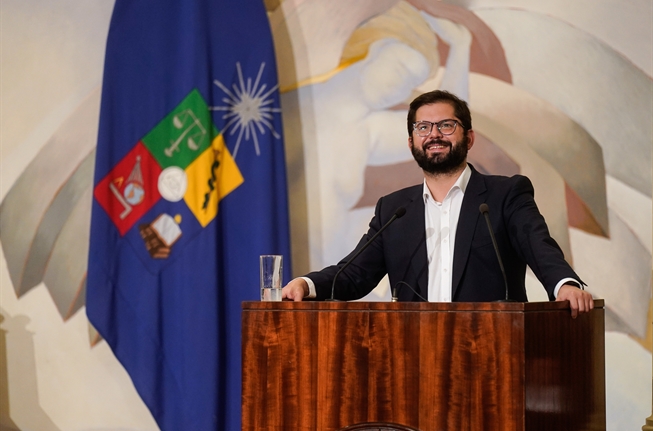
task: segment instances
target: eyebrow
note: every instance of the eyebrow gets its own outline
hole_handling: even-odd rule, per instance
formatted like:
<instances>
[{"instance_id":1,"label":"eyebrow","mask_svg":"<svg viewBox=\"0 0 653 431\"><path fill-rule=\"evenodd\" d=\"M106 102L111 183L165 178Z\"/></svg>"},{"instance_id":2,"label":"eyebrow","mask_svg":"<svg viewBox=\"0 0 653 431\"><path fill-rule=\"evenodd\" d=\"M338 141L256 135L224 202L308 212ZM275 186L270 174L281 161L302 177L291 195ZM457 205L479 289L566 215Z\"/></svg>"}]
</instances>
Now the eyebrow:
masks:
<instances>
[{"instance_id":1,"label":"eyebrow","mask_svg":"<svg viewBox=\"0 0 653 431\"><path fill-rule=\"evenodd\" d=\"M426 120L415 120L415 123L424 122L428 122L434 124L436 124L445 121L455 121L461 124L462 126L462 122L459 120L455 118L448 118L441 120L433 122L434 121Z\"/></svg>"}]
</instances>

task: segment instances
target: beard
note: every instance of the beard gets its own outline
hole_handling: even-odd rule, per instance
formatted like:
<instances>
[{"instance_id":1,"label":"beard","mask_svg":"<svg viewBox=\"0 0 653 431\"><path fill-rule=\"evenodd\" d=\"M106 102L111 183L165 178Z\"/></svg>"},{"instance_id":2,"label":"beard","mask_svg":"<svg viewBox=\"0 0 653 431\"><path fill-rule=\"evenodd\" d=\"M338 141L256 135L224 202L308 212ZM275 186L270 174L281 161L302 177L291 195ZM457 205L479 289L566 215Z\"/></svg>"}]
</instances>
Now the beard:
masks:
<instances>
[{"instance_id":1,"label":"beard","mask_svg":"<svg viewBox=\"0 0 653 431\"><path fill-rule=\"evenodd\" d=\"M461 165L465 163L468 152L468 148L469 136L464 136L461 141L453 143L439 139L433 139L426 142L420 149L411 141L411 151L415 160L422 170L430 174L449 174L454 172L459 169ZM423 147L432 143L450 146L450 151L445 154L434 154L428 157Z\"/></svg>"}]
</instances>

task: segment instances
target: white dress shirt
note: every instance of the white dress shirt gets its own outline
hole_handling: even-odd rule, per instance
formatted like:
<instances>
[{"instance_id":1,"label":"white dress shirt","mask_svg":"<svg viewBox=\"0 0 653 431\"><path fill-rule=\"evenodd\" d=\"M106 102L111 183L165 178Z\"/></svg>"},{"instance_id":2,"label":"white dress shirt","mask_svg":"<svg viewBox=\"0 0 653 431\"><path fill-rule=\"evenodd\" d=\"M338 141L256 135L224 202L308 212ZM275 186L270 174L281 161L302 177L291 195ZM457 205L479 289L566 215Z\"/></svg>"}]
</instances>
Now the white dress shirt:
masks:
<instances>
[{"instance_id":1,"label":"white dress shirt","mask_svg":"<svg viewBox=\"0 0 653 431\"><path fill-rule=\"evenodd\" d=\"M452 268L457 227L464 194L471 175L471 170L468 165L450 189L442 202L437 202L433 197L425 181L423 187L423 194L425 213L425 221L426 243L428 263L428 302L452 302Z\"/></svg>"}]
</instances>

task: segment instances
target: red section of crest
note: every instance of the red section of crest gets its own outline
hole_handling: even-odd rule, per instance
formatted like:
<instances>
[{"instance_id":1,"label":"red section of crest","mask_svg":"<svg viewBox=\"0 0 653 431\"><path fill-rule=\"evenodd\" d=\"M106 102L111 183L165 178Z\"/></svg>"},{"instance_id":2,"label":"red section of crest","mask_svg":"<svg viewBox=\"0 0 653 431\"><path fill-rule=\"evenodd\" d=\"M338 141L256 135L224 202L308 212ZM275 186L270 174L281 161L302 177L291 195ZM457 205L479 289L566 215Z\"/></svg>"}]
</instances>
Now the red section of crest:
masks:
<instances>
[{"instance_id":1,"label":"red section of crest","mask_svg":"<svg viewBox=\"0 0 653 431\"><path fill-rule=\"evenodd\" d=\"M161 197L158 188L158 178L162 169L141 141L97 184L94 193L95 198L104 209L118 229L122 237L133 226L135 222L153 206Z\"/></svg>"}]
</instances>

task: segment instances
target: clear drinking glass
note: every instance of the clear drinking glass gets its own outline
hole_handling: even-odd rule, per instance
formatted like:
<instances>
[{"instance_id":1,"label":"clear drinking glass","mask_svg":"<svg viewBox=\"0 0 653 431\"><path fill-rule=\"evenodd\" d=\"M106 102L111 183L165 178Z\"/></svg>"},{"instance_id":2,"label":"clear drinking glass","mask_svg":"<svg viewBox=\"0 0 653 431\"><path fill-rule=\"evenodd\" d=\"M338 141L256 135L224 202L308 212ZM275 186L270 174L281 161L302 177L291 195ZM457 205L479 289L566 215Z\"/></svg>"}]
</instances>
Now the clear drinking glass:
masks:
<instances>
[{"instance_id":1,"label":"clear drinking glass","mask_svg":"<svg viewBox=\"0 0 653 431\"><path fill-rule=\"evenodd\" d=\"M282 275L282 255L261 255L260 260L261 301L281 301Z\"/></svg>"}]
</instances>

